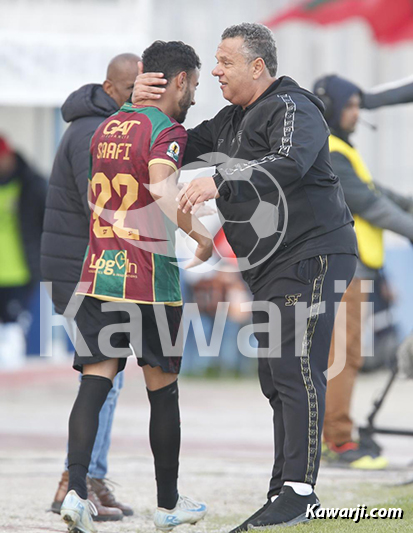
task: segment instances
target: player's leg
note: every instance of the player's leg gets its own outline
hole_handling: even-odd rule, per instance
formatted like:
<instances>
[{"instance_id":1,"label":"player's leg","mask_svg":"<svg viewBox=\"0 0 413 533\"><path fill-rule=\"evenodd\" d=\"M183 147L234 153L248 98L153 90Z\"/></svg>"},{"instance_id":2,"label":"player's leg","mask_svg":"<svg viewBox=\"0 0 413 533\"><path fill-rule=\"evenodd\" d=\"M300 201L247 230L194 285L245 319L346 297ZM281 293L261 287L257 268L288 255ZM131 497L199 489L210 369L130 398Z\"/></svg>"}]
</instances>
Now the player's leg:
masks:
<instances>
[{"instance_id":1,"label":"player's leg","mask_svg":"<svg viewBox=\"0 0 413 533\"><path fill-rule=\"evenodd\" d=\"M112 387L112 382L117 372L118 366L118 360L110 360L84 366L82 380L69 420L68 461L69 478L68 493L63 502L60 513L63 519L68 525L70 531L80 531L84 533L94 533L96 530L90 513L97 514L97 510L92 507L87 499L88 493L86 480L92 451L99 423L99 413Z\"/></svg>"},{"instance_id":2,"label":"player's leg","mask_svg":"<svg viewBox=\"0 0 413 533\"><path fill-rule=\"evenodd\" d=\"M86 479L99 422L99 413L112 387L113 380L117 373L125 367L127 355L131 353L128 338L124 332L113 333L111 337L112 348L119 348L118 354L123 357L119 358L111 357L103 353L99 338L102 328L122 323L122 317L119 312L102 312L101 302L94 298L86 297L82 303L76 317L78 330L77 335L74 368L82 372L82 381L69 419L68 464L69 474L68 493L62 504L60 515L69 527L69 531L81 531L81 533L92 533L96 531L92 520L90 503L87 499L87 486ZM114 510L112 519L117 520L122 519L123 515L119 509Z\"/></svg>"},{"instance_id":3,"label":"player's leg","mask_svg":"<svg viewBox=\"0 0 413 533\"><path fill-rule=\"evenodd\" d=\"M132 516L134 513L131 506L122 502L117 499L110 482L106 479L108 468L108 454L111 442L111 435L114 416L118 398L124 382L124 372L119 372L113 380L113 386L99 414L99 426L92 453L91 460L89 467L88 482L89 482L88 491L94 493L100 505L98 509L99 515L109 513L113 516L113 509L120 510L124 516Z\"/></svg>"},{"instance_id":4,"label":"player's leg","mask_svg":"<svg viewBox=\"0 0 413 533\"><path fill-rule=\"evenodd\" d=\"M206 513L206 506L186 497L179 495L177 484L179 463L180 441L181 436L180 427L179 398L177 377L180 369L182 354L181 339L177 340L178 332L182 317L182 308L167 306L157 307L162 316L160 321L159 315L155 316L154 306L148 305L141 305L143 333L141 354L136 350L139 365L143 368L151 409L150 424L150 443L154 458L157 489L158 508L153 519L158 530L169 531L175 526L186 523L195 523L202 519ZM172 356L164 352L163 343L160 336L169 332L169 344L178 348Z\"/></svg>"},{"instance_id":5,"label":"player's leg","mask_svg":"<svg viewBox=\"0 0 413 533\"><path fill-rule=\"evenodd\" d=\"M143 369L151 411L149 431L150 443L154 459L158 506L167 509L175 508L178 498L177 480L178 476L180 444L180 421L177 374L164 372L160 367L153 368L146 364Z\"/></svg>"},{"instance_id":6,"label":"player's leg","mask_svg":"<svg viewBox=\"0 0 413 533\"><path fill-rule=\"evenodd\" d=\"M118 509L126 516L132 515L133 511L131 507L116 500L114 494L105 481L107 473L107 458L110 445L111 432L114 414L118 396L123 383L123 371L114 378L113 385L101 410L99 416L99 424L92 453L88 476L88 497L95 505L99 515L93 519L99 521L107 521L121 518ZM66 454L65 468L58 486L51 509L55 513L60 514L61 505L68 491L68 482L69 478L68 473L67 456Z\"/></svg>"},{"instance_id":7,"label":"player's leg","mask_svg":"<svg viewBox=\"0 0 413 533\"><path fill-rule=\"evenodd\" d=\"M99 424L99 413L112 387L112 383L118 369L118 363L117 358L88 365L84 365L81 384L69 420L69 440L68 455L69 483L68 490L75 490L81 498L87 499L86 477Z\"/></svg>"}]
</instances>

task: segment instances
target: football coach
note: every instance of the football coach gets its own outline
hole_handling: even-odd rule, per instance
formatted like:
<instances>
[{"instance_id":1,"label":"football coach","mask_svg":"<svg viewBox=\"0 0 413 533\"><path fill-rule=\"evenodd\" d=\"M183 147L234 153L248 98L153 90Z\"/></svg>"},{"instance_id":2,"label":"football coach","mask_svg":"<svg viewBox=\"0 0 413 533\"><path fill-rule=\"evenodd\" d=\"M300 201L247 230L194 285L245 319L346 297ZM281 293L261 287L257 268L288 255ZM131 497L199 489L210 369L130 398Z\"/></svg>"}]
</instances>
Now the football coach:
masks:
<instances>
[{"instance_id":1,"label":"football coach","mask_svg":"<svg viewBox=\"0 0 413 533\"><path fill-rule=\"evenodd\" d=\"M277 79L277 52L272 32L262 24L244 23L226 28L216 54L217 63L212 73L219 81L224 98L231 103L215 116L189 131L184 164L193 163L205 154L218 153L225 161L213 177L195 179L182 189L178 198L181 210L195 212L198 205L207 200L216 198L219 211L226 222L222 228L237 258L250 257L250 269L240 269L254 296L253 319L259 348L267 349L267 357L259 357L259 377L262 390L273 410L275 453L267 503L232 532L246 531L250 528L284 524L293 525L306 520L307 505L319 502L314 490L319 467L326 386L326 370L336 307L355 272L357 249L352 217L345 203L339 180L331 169L328 143L329 131L322 114L324 104L286 75ZM278 206L277 224L286 227L278 246L273 246L278 233L261 240L256 248L254 239L240 222L249 220L260 199ZM136 78L133 103L162 94L161 80L156 74L146 73ZM270 345L274 336L261 325L268 323L272 304L278 307L281 324L275 346ZM307 305L305 318L297 321L298 303Z\"/></svg>"}]
</instances>

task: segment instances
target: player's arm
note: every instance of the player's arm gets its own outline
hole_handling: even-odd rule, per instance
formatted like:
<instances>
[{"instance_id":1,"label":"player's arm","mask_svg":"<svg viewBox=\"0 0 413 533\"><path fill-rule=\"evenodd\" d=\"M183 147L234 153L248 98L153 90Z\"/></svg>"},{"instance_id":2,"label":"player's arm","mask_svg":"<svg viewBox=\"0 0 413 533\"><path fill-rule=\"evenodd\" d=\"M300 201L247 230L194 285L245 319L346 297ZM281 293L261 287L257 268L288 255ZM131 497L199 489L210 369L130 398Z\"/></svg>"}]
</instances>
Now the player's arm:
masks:
<instances>
[{"instance_id":1,"label":"player's arm","mask_svg":"<svg viewBox=\"0 0 413 533\"><path fill-rule=\"evenodd\" d=\"M184 213L178 209L177 197L179 193L179 189L177 185L176 171L170 164L157 162L149 166L149 172L150 186L149 190L152 197L156 202L160 208L170 220L196 241L198 245L195 252L195 256L185 268L190 268L208 260L211 256L213 250L212 237L203 224L194 216L189 213Z\"/></svg>"}]
</instances>

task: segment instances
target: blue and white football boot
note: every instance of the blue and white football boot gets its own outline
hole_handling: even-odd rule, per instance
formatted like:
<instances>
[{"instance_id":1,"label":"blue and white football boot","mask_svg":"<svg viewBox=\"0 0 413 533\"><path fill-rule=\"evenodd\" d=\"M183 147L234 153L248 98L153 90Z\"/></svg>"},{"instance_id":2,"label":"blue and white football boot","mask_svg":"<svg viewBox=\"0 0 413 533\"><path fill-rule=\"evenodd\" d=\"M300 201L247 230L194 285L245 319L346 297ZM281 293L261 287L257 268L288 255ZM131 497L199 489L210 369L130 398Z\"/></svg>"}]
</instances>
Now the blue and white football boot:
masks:
<instances>
[{"instance_id":1,"label":"blue and white football boot","mask_svg":"<svg viewBox=\"0 0 413 533\"><path fill-rule=\"evenodd\" d=\"M197 502L185 496L179 496L176 506L173 510L169 510L161 508L157 508L154 515L154 522L156 529L162 532L166 532L170 531L175 527L184 524L195 524L202 519L203 519L207 512L207 508L205 504Z\"/></svg>"},{"instance_id":2,"label":"blue and white football boot","mask_svg":"<svg viewBox=\"0 0 413 533\"><path fill-rule=\"evenodd\" d=\"M62 518L67 525L69 533L98 533L92 518L92 514L96 516L98 515L95 505L89 500L81 499L73 489L66 496L62 504L60 512Z\"/></svg>"}]
</instances>

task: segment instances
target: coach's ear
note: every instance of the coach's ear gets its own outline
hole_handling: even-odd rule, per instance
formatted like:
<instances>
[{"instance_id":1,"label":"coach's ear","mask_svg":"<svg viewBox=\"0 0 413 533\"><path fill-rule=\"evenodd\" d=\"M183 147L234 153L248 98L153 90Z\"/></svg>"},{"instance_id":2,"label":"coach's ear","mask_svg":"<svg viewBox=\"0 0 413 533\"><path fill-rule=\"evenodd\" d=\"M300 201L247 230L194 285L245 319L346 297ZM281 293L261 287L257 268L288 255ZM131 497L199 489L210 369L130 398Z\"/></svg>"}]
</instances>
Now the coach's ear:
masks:
<instances>
[{"instance_id":1,"label":"coach's ear","mask_svg":"<svg viewBox=\"0 0 413 533\"><path fill-rule=\"evenodd\" d=\"M184 71L183 71L176 76L176 80L177 88L182 91L184 89L185 89L187 82L187 73Z\"/></svg>"},{"instance_id":2,"label":"coach's ear","mask_svg":"<svg viewBox=\"0 0 413 533\"><path fill-rule=\"evenodd\" d=\"M266 70L266 66L264 60L261 58L256 58L252 63L252 69L253 79L255 80L259 78L265 71Z\"/></svg>"}]
</instances>

